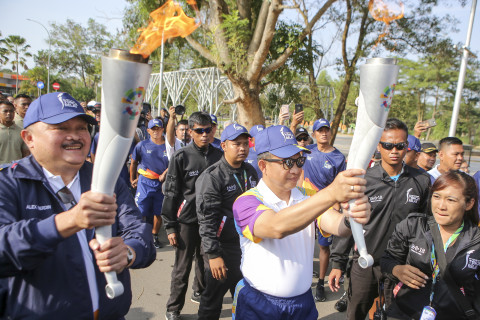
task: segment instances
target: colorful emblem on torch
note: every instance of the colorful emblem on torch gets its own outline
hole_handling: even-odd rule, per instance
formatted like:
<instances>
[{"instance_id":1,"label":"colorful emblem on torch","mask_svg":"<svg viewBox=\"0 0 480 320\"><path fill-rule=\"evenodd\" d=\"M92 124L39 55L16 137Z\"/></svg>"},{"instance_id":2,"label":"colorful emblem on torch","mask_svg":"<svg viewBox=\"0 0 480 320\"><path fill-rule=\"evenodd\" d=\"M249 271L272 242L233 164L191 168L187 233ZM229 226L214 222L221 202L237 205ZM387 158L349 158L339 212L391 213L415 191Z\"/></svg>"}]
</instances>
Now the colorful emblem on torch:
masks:
<instances>
[{"instance_id":1,"label":"colorful emblem on torch","mask_svg":"<svg viewBox=\"0 0 480 320\"><path fill-rule=\"evenodd\" d=\"M128 114L130 118L130 120L134 120L136 117L140 112L140 108L142 104L143 100L143 97L145 93L145 89L143 87L139 87L135 89L130 89L126 92L124 97L123 97L121 102L123 103L130 104L124 108L123 114Z\"/></svg>"},{"instance_id":2,"label":"colorful emblem on torch","mask_svg":"<svg viewBox=\"0 0 480 320\"><path fill-rule=\"evenodd\" d=\"M380 96L380 98L384 99L381 104L381 107L384 107L386 112L387 111L388 111L391 105L395 89L396 84L391 85L393 86L387 86L384 90L384 91Z\"/></svg>"}]
</instances>

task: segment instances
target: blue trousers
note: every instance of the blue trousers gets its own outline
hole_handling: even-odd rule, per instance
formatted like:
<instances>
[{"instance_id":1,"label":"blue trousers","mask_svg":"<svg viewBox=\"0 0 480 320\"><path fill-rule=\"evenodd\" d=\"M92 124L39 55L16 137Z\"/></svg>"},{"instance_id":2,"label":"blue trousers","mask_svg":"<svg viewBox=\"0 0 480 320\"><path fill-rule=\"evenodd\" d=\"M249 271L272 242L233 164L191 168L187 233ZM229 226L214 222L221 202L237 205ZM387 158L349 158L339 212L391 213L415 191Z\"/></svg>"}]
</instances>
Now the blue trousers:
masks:
<instances>
[{"instance_id":1,"label":"blue trousers","mask_svg":"<svg viewBox=\"0 0 480 320\"><path fill-rule=\"evenodd\" d=\"M232 320L317 320L318 314L313 297L312 293L310 289L303 294L294 297L286 298L277 297L266 294L259 291L250 286L244 278L237 285L232 310Z\"/></svg>"}]
</instances>

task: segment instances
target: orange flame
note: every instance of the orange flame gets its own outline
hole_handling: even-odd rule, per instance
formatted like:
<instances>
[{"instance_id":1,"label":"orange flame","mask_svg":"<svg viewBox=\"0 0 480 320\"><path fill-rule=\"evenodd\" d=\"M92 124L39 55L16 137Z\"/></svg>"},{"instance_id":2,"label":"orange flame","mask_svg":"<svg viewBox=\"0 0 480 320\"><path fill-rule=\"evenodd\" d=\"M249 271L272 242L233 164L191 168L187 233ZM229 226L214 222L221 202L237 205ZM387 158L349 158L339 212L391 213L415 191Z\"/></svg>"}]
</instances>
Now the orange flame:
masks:
<instances>
[{"instance_id":1,"label":"orange flame","mask_svg":"<svg viewBox=\"0 0 480 320\"><path fill-rule=\"evenodd\" d=\"M172 0L168 0L164 5L149 14L151 18L149 25L145 28L140 29L137 31L142 32L133 48L129 52L133 54L141 54L145 59L157 48L162 44L162 33L163 35L163 42L167 41L168 39L180 36L185 37L191 34L201 24L195 22L195 19L187 16L181 7L180 4ZM198 11L195 0L187 0L187 3L193 7L198 15Z\"/></svg>"},{"instance_id":2,"label":"orange flame","mask_svg":"<svg viewBox=\"0 0 480 320\"><path fill-rule=\"evenodd\" d=\"M375 45L376 47L379 41L389 33L390 23L396 20L400 19L404 17L404 4L399 0L397 5L389 4L381 0L370 0L368 5L370 13L375 20L380 21L385 23L385 27L383 33L379 35L379 36Z\"/></svg>"}]
</instances>

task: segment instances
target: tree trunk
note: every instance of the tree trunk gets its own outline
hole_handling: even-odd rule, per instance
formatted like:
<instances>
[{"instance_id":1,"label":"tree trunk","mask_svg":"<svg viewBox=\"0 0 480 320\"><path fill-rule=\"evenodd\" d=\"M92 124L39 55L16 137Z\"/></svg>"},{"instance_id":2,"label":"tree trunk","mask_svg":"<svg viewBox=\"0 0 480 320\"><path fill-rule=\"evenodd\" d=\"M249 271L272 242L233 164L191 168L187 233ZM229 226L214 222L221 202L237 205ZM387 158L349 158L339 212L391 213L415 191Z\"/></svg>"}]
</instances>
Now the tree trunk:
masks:
<instances>
[{"instance_id":1,"label":"tree trunk","mask_svg":"<svg viewBox=\"0 0 480 320\"><path fill-rule=\"evenodd\" d=\"M314 66L313 49L313 44L312 33L308 37L308 45L307 49L309 58L308 73L309 84L311 97L311 106L315 113L316 118L315 120L320 118L324 118L324 114L321 108L322 107L319 96L319 92L318 87L316 82Z\"/></svg>"},{"instance_id":2,"label":"tree trunk","mask_svg":"<svg viewBox=\"0 0 480 320\"><path fill-rule=\"evenodd\" d=\"M238 115L237 122L245 127L249 130L252 126L260 124L265 125L265 119L261 107L259 94L260 92L260 86L254 86L246 84L240 84L236 82L232 82L233 87L235 94L235 96L239 98L236 102L238 107Z\"/></svg>"},{"instance_id":3,"label":"tree trunk","mask_svg":"<svg viewBox=\"0 0 480 320\"><path fill-rule=\"evenodd\" d=\"M338 127L341 121L342 115L345 109L353 76L355 71L355 67L349 67L346 71L345 79L343 84L341 93L338 105L336 110L334 119L331 125L331 137L330 144L333 145L338 131Z\"/></svg>"}]
</instances>

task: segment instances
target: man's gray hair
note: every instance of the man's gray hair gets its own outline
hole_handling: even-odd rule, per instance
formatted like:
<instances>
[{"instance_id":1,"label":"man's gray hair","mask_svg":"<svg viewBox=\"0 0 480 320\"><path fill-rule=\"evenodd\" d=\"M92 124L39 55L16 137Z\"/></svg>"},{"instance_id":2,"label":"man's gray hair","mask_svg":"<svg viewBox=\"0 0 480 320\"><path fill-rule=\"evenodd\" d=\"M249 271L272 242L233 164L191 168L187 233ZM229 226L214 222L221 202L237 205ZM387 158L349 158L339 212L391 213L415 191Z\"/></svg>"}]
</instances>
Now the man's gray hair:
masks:
<instances>
[{"instance_id":1,"label":"man's gray hair","mask_svg":"<svg viewBox=\"0 0 480 320\"><path fill-rule=\"evenodd\" d=\"M257 162L261 160L267 159L271 159L272 158L272 154L269 152L263 152L265 153L258 154L257 157Z\"/></svg>"}]
</instances>

